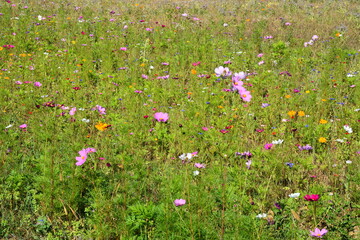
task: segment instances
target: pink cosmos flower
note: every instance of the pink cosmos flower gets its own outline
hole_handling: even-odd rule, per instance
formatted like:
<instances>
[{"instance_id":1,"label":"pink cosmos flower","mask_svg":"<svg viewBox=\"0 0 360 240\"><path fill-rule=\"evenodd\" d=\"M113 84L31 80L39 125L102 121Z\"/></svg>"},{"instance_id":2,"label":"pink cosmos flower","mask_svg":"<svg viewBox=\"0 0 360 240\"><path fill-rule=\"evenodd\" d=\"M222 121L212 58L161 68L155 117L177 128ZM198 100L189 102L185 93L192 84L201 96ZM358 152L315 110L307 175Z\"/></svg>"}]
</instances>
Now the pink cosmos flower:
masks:
<instances>
[{"instance_id":1,"label":"pink cosmos flower","mask_svg":"<svg viewBox=\"0 0 360 240\"><path fill-rule=\"evenodd\" d=\"M199 168L204 168L207 166L205 164L197 163L196 164L195 162L194 167Z\"/></svg>"},{"instance_id":2,"label":"pink cosmos flower","mask_svg":"<svg viewBox=\"0 0 360 240\"><path fill-rule=\"evenodd\" d=\"M260 65L261 65L265 63L264 61L261 61L257 64Z\"/></svg>"},{"instance_id":3,"label":"pink cosmos flower","mask_svg":"<svg viewBox=\"0 0 360 240\"><path fill-rule=\"evenodd\" d=\"M121 47L120 50L122 51L126 51L128 49L125 47Z\"/></svg>"},{"instance_id":4,"label":"pink cosmos flower","mask_svg":"<svg viewBox=\"0 0 360 240\"><path fill-rule=\"evenodd\" d=\"M39 87L43 85L39 82L34 82L34 86Z\"/></svg>"},{"instance_id":5,"label":"pink cosmos flower","mask_svg":"<svg viewBox=\"0 0 360 240\"><path fill-rule=\"evenodd\" d=\"M19 128L23 129L27 128L27 124L23 124L19 126Z\"/></svg>"},{"instance_id":6,"label":"pink cosmos flower","mask_svg":"<svg viewBox=\"0 0 360 240\"><path fill-rule=\"evenodd\" d=\"M264 54L265 53L261 53L256 56L259 57L259 58L263 56Z\"/></svg>"},{"instance_id":7,"label":"pink cosmos flower","mask_svg":"<svg viewBox=\"0 0 360 240\"><path fill-rule=\"evenodd\" d=\"M310 231L310 234L311 236L320 238L328 232L325 228L320 230L321 229L315 228L315 229L314 233L313 231Z\"/></svg>"},{"instance_id":8,"label":"pink cosmos flower","mask_svg":"<svg viewBox=\"0 0 360 240\"><path fill-rule=\"evenodd\" d=\"M174 200L174 202L175 206L181 206L186 204L186 200L182 199L178 199Z\"/></svg>"},{"instance_id":9,"label":"pink cosmos flower","mask_svg":"<svg viewBox=\"0 0 360 240\"><path fill-rule=\"evenodd\" d=\"M220 77L225 78L229 76L231 76L232 73L231 72L229 69L230 68L225 67L225 68L222 66L217 67L219 68L215 68L215 73L217 77Z\"/></svg>"},{"instance_id":10,"label":"pink cosmos flower","mask_svg":"<svg viewBox=\"0 0 360 240\"><path fill-rule=\"evenodd\" d=\"M86 152L87 155L89 153L96 152L96 149L94 148L87 148L83 150Z\"/></svg>"},{"instance_id":11,"label":"pink cosmos flower","mask_svg":"<svg viewBox=\"0 0 360 240\"><path fill-rule=\"evenodd\" d=\"M197 62L192 63L193 66L196 66L202 63L199 61Z\"/></svg>"},{"instance_id":12,"label":"pink cosmos flower","mask_svg":"<svg viewBox=\"0 0 360 240\"><path fill-rule=\"evenodd\" d=\"M76 108L75 106L74 108L73 108L69 111L69 115L73 116L75 113L77 109Z\"/></svg>"},{"instance_id":13,"label":"pink cosmos flower","mask_svg":"<svg viewBox=\"0 0 360 240\"><path fill-rule=\"evenodd\" d=\"M248 102L250 102L252 97L251 93L244 88L245 90L246 91L242 90L240 91L239 89L239 93L243 101Z\"/></svg>"},{"instance_id":14,"label":"pink cosmos flower","mask_svg":"<svg viewBox=\"0 0 360 240\"><path fill-rule=\"evenodd\" d=\"M319 195L313 194L315 195L305 195L304 198L306 201L318 201L319 197L320 199Z\"/></svg>"},{"instance_id":15,"label":"pink cosmos flower","mask_svg":"<svg viewBox=\"0 0 360 240\"><path fill-rule=\"evenodd\" d=\"M15 84L19 85L24 84L20 81L16 81Z\"/></svg>"},{"instance_id":16,"label":"pink cosmos flower","mask_svg":"<svg viewBox=\"0 0 360 240\"><path fill-rule=\"evenodd\" d=\"M206 127L202 127L203 132L204 131L207 131L210 130Z\"/></svg>"},{"instance_id":17,"label":"pink cosmos flower","mask_svg":"<svg viewBox=\"0 0 360 240\"><path fill-rule=\"evenodd\" d=\"M241 79L245 79L247 75L245 72L241 72L237 73L234 73L234 76L237 80ZM234 78L232 79L234 82Z\"/></svg>"},{"instance_id":18,"label":"pink cosmos flower","mask_svg":"<svg viewBox=\"0 0 360 240\"><path fill-rule=\"evenodd\" d=\"M85 155L81 155L78 157L76 157L76 162L77 160L76 164L77 166L81 166L82 165L86 162L87 157L86 153ZM80 150L79 154L81 152Z\"/></svg>"},{"instance_id":19,"label":"pink cosmos flower","mask_svg":"<svg viewBox=\"0 0 360 240\"><path fill-rule=\"evenodd\" d=\"M168 113L158 112L154 114L154 118L159 122L168 122L166 121L170 118L169 117Z\"/></svg>"},{"instance_id":20,"label":"pink cosmos flower","mask_svg":"<svg viewBox=\"0 0 360 240\"><path fill-rule=\"evenodd\" d=\"M147 75L143 74L140 76L144 79L148 79L149 77Z\"/></svg>"}]
</instances>

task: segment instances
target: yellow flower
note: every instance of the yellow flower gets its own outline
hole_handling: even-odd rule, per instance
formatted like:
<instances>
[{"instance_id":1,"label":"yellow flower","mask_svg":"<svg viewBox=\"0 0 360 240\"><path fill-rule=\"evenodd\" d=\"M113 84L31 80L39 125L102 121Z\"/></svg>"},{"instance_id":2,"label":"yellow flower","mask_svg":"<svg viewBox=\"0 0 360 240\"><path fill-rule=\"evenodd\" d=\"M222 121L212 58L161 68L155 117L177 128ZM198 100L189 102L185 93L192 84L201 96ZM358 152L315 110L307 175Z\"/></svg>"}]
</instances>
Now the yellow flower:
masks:
<instances>
[{"instance_id":1,"label":"yellow flower","mask_svg":"<svg viewBox=\"0 0 360 240\"><path fill-rule=\"evenodd\" d=\"M306 93L310 93L310 91L308 90L306 91L304 92Z\"/></svg>"},{"instance_id":2,"label":"yellow flower","mask_svg":"<svg viewBox=\"0 0 360 240\"><path fill-rule=\"evenodd\" d=\"M296 115L296 111L290 111L287 113L290 117L294 117Z\"/></svg>"},{"instance_id":3,"label":"yellow flower","mask_svg":"<svg viewBox=\"0 0 360 240\"><path fill-rule=\"evenodd\" d=\"M325 124L329 121L322 119L320 119L319 123L321 124Z\"/></svg>"},{"instance_id":4,"label":"yellow flower","mask_svg":"<svg viewBox=\"0 0 360 240\"><path fill-rule=\"evenodd\" d=\"M326 143L327 142L326 138L322 137L320 137L319 140L320 143Z\"/></svg>"},{"instance_id":5,"label":"yellow flower","mask_svg":"<svg viewBox=\"0 0 360 240\"><path fill-rule=\"evenodd\" d=\"M302 117L305 116L305 112L303 111L299 111L298 114L298 116Z\"/></svg>"},{"instance_id":6,"label":"yellow flower","mask_svg":"<svg viewBox=\"0 0 360 240\"><path fill-rule=\"evenodd\" d=\"M324 102L328 100L325 99L321 99L321 101L323 101Z\"/></svg>"},{"instance_id":7,"label":"yellow flower","mask_svg":"<svg viewBox=\"0 0 360 240\"><path fill-rule=\"evenodd\" d=\"M3 49L3 47L0 47L0 51L4 50Z\"/></svg>"},{"instance_id":8,"label":"yellow flower","mask_svg":"<svg viewBox=\"0 0 360 240\"><path fill-rule=\"evenodd\" d=\"M112 126L105 123L100 122L96 125L95 126L99 131L103 131L109 127Z\"/></svg>"}]
</instances>

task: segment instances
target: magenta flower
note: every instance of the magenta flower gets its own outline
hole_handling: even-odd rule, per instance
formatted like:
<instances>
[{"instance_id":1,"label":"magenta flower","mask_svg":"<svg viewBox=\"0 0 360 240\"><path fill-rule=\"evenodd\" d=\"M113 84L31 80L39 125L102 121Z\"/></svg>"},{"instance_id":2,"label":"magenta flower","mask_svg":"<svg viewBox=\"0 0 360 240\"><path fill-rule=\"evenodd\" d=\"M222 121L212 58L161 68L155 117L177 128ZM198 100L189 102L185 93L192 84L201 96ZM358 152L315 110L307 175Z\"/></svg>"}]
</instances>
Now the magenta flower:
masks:
<instances>
[{"instance_id":1,"label":"magenta flower","mask_svg":"<svg viewBox=\"0 0 360 240\"><path fill-rule=\"evenodd\" d=\"M121 47L120 50L122 51L126 51L128 49L125 47Z\"/></svg>"},{"instance_id":2,"label":"magenta flower","mask_svg":"<svg viewBox=\"0 0 360 240\"><path fill-rule=\"evenodd\" d=\"M39 87L43 85L39 82L34 82L34 86Z\"/></svg>"},{"instance_id":3,"label":"magenta flower","mask_svg":"<svg viewBox=\"0 0 360 240\"><path fill-rule=\"evenodd\" d=\"M186 200L182 199L178 199L174 200L174 202L175 206L181 206L186 204Z\"/></svg>"},{"instance_id":4,"label":"magenta flower","mask_svg":"<svg viewBox=\"0 0 360 240\"><path fill-rule=\"evenodd\" d=\"M314 233L313 231L310 231L310 234L311 236L320 238L328 232L325 228L320 230L321 229L315 228L315 229Z\"/></svg>"},{"instance_id":5,"label":"magenta flower","mask_svg":"<svg viewBox=\"0 0 360 240\"><path fill-rule=\"evenodd\" d=\"M19 128L23 129L27 128L27 124L23 124L19 126Z\"/></svg>"},{"instance_id":6,"label":"magenta flower","mask_svg":"<svg viewBox=\"0 0 360 240\"><path fill-rule=\"evenodd\" d=\"M166 121L170 118L169 117L168 113L158 112L154 114L154 118L159 122L168 122Z\"/></svg>"},{"instance_id":7,"label":"magenta flower","mask_svg":"<svg viewBox=\"0 0 360 240\"><path fill-rule=\"evenodd\" d=\"M268 143L264 145L264 147L266 150L270 150L273 146L273 144L272 143Z\"/></svg>"},{"instance_id":8,"label":"magenta flower","mask_svg":"<svg viewBox=\"0 0 360 240\"><path fill-rule=\"evenodd\" d=\"M319 195L313 194L315 195L305 195L304 198L306 201L318 201L319 197L320 199Z\"/></svg>"}]
</instances>

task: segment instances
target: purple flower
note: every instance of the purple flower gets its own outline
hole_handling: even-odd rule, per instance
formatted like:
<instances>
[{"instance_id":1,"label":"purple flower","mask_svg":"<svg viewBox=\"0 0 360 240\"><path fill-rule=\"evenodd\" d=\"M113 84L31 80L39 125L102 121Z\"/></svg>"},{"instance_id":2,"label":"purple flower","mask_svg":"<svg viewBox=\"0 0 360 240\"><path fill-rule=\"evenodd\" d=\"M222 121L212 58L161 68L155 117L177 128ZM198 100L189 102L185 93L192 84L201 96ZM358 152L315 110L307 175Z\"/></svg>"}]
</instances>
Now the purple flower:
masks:
<instances>
[{"instance_id":1,"label":"purple flower","mask_svg":"<svg viewBox=\"0 0 360 240\"><path fill-rule=\"evenodd\" d=\"M266 103L262 103L262 108L266 108L267 107L271 105L267 103Z\"/></svg>"},{"instance_id":2,"label":"purple flower","mask_svg":"<svg viewBox=\"0 0 360 240\"><path fill-rule=\"evenodd\" d=\"M186 204L186 200L182 199L178 199L174 200L174 202L175 206L181 206Z\"/></svg>"},{"instance_id":3,"label":"purple flower","mask_svg":"<svg viewBox=\"0 0 360 240\"><path fill-rule=\"evenodd\" d=\"M159 122L168 122L166 121L170 118L169 117L168 113L158 112L154 114L154 118Z\"/></svg>"},{"instance_id":4,"label":"purple flower","mask_svg":"<svg viewBox=\"0 0 360 240\"><path fill-rule=\"evenodd\" d=\"M310 235L313 237L315 237L320 238L328 232L326 229L321 229L321 230L317 228L316 227L314 232L312 231L310 231Z\"/></svg>"}]
</instances>

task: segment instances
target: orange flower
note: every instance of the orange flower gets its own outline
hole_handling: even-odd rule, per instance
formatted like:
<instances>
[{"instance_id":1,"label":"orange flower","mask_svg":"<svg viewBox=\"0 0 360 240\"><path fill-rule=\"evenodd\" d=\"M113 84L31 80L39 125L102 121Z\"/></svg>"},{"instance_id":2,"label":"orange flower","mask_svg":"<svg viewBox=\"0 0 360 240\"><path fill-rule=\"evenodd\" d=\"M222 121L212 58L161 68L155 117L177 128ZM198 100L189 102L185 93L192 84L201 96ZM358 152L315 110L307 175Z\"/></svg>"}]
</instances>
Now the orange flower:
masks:
<instances>
[{"instance_id":1,"label":"orange flower","mask_svg":"<svg viewBox=\"0 0 360 240\"><path fill-rule=\"evenodd\" d=\"M104 123L100 122L96 125L95 126L99 131L103 131L111 126L111 125Z\"/></svg>"},{"instance_id":2,"label":"orange flower","mask_svg":"<svg viewBox=\"0 0 360 240\"><path fill-rule=\"evenodd\" d=\"M326 138L322 137L320 137L319 140L320 143L326 143L327 142Z\"/></svg>"},{"instance_id":3,"label":"orange flower","mask_svg":"<svg viewBox=\"0 0 360 240\"><path fill-rule=\"evenodd\" d=\"M298 114L298 116L302 117L305 116L305 112L303 111L299 111Z\"/></svg>"},{"instance_id":4,"label":"orange flower","mask_svg":"<svg viewBox=\"0 0 360 240\"><path fill-rule=\"evenodd\" d=\"M290 111L287 113L290 117L294 117L296 115L296 111Z\"/></svg>"},{"instance_id":5,"label":"orange flower","mask_svg":"<svg viewBox=\"0 0 360 240\"><path fill-rule=\"evenodd\" d=\"M319 123L321 124L325 124L329 121L322 119L320 119Z\"/></svg>"},{"instance_id":6,"label":"orange flower","mask_svg":"<svg viewBox=\"0 0 360 240\"><path fill-rule=\"evenodd\" d=\"M192 69L191 72L191 74L195 75L197 72L195 69Z\"/></svg>"},{"instance_id":7,"label":"orange flower","mask_svg":"<svg viewBox=\"0 0 360 240\"><path fill-rule=\"evenodd\" d=\"M291 95L285 95L285 98L291 98Z\"/></svg>"}]
</instances>

